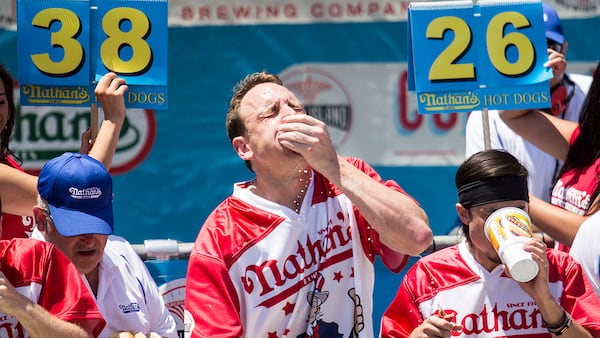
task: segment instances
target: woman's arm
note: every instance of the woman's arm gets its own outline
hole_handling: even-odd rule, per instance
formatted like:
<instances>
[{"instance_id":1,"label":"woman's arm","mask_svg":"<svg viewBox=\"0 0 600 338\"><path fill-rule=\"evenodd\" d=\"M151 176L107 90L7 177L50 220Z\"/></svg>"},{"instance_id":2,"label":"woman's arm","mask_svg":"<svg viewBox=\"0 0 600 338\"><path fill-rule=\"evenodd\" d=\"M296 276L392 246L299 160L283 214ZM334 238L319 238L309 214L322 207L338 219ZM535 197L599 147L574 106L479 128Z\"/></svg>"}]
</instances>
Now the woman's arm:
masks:
<instances>
[{"instance_id":1,"label":"woman's arm","mask_svg":"<svg viewBox=\"0 0 600 338\"><path fill-rule=\"evenodd\" d=\"M0 194L3 198L2 203L2 211L11 214L29 216L33 216L32 207L36 204L37 192L37 177L24 172L4 164L0 164Z\"/></svg>"},{"instance_id":2,"label":"woman's arm","mask_svg":"<svg viewBox=\"0 0 600 338\"><path fill-rule=\"evenodd\" d=\"M529 210L529 214L532 219L533 224L538 228L549 235L557 241L567 246L571 245L580 226L588 216L582 216L572 212L550 204L530 194Z\"/></svg>"},{"instance_id":3,"label":"woman's arm","mask_svg":"<svg viewBox=\"0 0 600 338\"><path fill-rule=\"evenodd\" d=\"M528 141L545 152L562 161L564 161L570 145L570 140L573 132L577 126L576 122L564 120L538 110L508 110L499 112L503 121L514 131Z\"/></svg>"},{"instance_id":4,"label":"woman's arm","mask_svg":"<svg viewBox=\"0 0 600 338\"><path fill-rule=\"evenodd\" d=\"M89 155L100 161L109 169L114 155L125 116L124 94L128 88L123 79L119 78L113 73L107 73L98 83L95 92L104 109L104 119ZM10 214L32 216L32 207L36 204L37 192L37 177L21 171L4 164L0 164L0 196L6 196L3 200L3 212Z\"/></svg>"},{"instance_id":5,"label":"woman's arm","mask_svg":"<svg viewBox=\"0 0 600 338\"><path fill-rule=\"evenodd\" d=\"M128 88L124 79L120 78L114 73L108 73L101 78L96 87L95 93L102 107L104 114L104 118L95 140L92 140L93 145L88 154L101 162L102 162L107 169L110 169L117 145L122 126L123 126L125 115L124 95Z\"/></svg>"}]
</instances>

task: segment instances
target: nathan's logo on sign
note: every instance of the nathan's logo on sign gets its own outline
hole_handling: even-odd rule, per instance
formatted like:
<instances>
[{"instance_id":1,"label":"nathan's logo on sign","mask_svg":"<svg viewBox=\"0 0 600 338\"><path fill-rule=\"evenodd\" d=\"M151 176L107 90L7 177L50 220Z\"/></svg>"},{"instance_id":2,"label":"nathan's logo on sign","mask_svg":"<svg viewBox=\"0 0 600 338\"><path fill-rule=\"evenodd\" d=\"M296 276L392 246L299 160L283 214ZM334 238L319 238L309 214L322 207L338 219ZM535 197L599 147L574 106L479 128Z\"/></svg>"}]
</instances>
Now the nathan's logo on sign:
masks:
<instances>
[{"instance_id":1,"label":"nathan's logo on sign","mask_svg":"<svg viewBox=\"0 0 600 338\"><path fill-rule=\"evenodd\" d=\"M91 124L89 108L45 106L20 106L19 99L19 89L15 88L14 94L17 107L17 117L10 143L10 147L20 158L23 162L23 167L26 171L37 175L47 161L67 151L78 152L81 145L81 137ZM111 174L121 174L132 170L146 158L154 142L156 133L156 122L153 110L135 109L127 109L117 148L110 170ZM101 108L98 115L102 116Z\"/></svg>"},{"instance_id":2,"label":"nathan's logo on sign","mask_svg":"<svg viewBox=\"0 0 600 338\"><path fill-rule=\"evenodd\" d=\"M479 106L480 102L479 98L475 92L470 91L463 93L450 93L452 92L438 94L434 93L423 93L419 94L419 102L422 104L426 111L435 112L443 112L451 110L474 109Z\"/></svg>"},{"instance_id":3,"label":"nathan's logo on sign","mask_svg":"<svg viewBox=\"0 0 600 338\"><path fill-rule=\"evenodd\" d=\"M91 101L87 88L79 86L73 87L59 87L51 86L29 85L25 85L23 88L23 94L28 97L28 102L35 104L53 104L58 105L62 104L67 105L71 105L84 104Z\"/></svg>"},{"instance_id":4,"label":"nathan's logo on sign","mask_svg":"<svg viewBox=\"0 0 600 338\"><path fill-rule=\"evenodd\" d=\"M284 73L280 76L286 87L292 91L300 100L303 104L307 114L313 116L326 123L329 129L334 146L338 147L343 144L351 128L352 118L352 111L348 91L331 75L321 69L313 68L298 68Z\"/></svg>"}]
</instances>

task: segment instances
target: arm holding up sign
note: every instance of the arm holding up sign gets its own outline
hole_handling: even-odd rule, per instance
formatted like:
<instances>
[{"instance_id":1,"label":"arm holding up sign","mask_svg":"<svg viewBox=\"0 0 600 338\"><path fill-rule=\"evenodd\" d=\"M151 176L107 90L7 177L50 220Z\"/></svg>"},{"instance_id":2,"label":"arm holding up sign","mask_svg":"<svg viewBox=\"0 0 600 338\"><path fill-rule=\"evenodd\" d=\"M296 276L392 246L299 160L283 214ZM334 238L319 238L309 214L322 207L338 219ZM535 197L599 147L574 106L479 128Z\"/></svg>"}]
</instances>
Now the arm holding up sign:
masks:
<instances>
[{"instance_id":1,"label":"arm holding up sign","mask_svg":"<svg viewBox=\"0 0 600 338\"><path fill-rule=\"evenodd\" d=\"M14 154L9 147L9 141L15 124L17 108L14 99L14 81L12 77L4 67L0 64L0 195L11 197L4 200L4 211L12 215L3 218L2 224L3 232L3 240L15 237L28 237L27 230L20 216L32 216L32 206L36 204L37 190L37 177L24 172ZM109 73L100 80L96 88L96 94L104 109L104 120L89 155L101 161L108 169L111 164L125 116L124 93L128 89L123 79L119 78L113 73Z\"/></svg>"},{"instance_id":2,"label":"arm holding up sign","mask_svg":"<svg viewBox=\"0 0 600 338\"><path fill-rule=\"evenodd\" d=\"M546 99L551 101L551 106L540 110L547 114L569 121L577 122L587 93L592 81L592 76L570 72L566 55L569 44L563 31L561 22L556 10L544 2L543 7L545 28L547 60L542 66L552 71L552 76L549 80L550 94ZM503 122L496 109L488 111L489 121L488 125L490 145L491 149L503 149L514 155L530 172L528 180L530 193L546 202L550 202L550 195L554 182L554 178L561 165L560 161L550 154L526 141ZM479 151L486 149L484 117L482 111L475 111L470 113L467 122L465 135L466 141L465 156L468 157ZM550 137L550 142L541 142L541 147L545 147L555 141L562 141L561 136ZM564 159L568 145L568 140L562 144L563 154L557 157ZM527 123L533 126L538 124ZM538 107L527 107L531 109Z\"/></svg>"},{"instance_id":3,"label":"arm holding up sign","mask_svg":"<svg viewBox=\"0 0 600 338\"><path fill-rule=\"evenodd\" d=\"M503 121L514 131L526 140L547 153L562 161L566 158L569 147L569 142L577 126L577 122L568 121L545 113L539 110L516 110L512 111L501 111L500 115Z\"/></svg>"},{"instance_id":4,"label":"arm holding up sign","mask_svg":"<svg viewBox=\"0 0 600 338\"><path fill-rule=\"evenodd\" d=\"M600 173L600 140L597 136L597 131L600 126L600 69L597 65L591 86L584 103L581 113L579 123L569 122L544 113L538 110L528 111L503 111L499 113L509 127L533 144L564 162L557 174L550 203L561 208L556 208L538 199L531 199L530 210L533 222L537 227L549 234L563 245L570 246L581 223L590 215L598 211L598 197L600 193L598 177Z\"/></svg>"},{"instance_id":5,"label":"arm holding up sign","mask_svg":"<svg viewBox=\"0 0 600 338\"><path fill-rule=\"evenodd\" d=\"M573 133L578 124L563 118L555 113L547 114L542 110L519 110L517 111L501 111L500 116L508 126L525 139L537 147L561 161L565 161ZM567 63L565 56L567 45L565 40L561 45L548 39L548 59L544 66L553 70L554 77L549 82L553 93L564 79ZM547 26L547 35L551 33ZM552 104L556 104L553 100Z\"/></svg>"},{"instance_id":6,"label":"arm holding up sign","mask_svg":"<svg viewBox=\"0 0 600 338\"><path fill-rule=\"evenodd\" d=\"M88 154L101 162L109 170L115 153L120 132L124 121L125 113L124 95L128 88L124 79L120 78L114 73L110 72L102 77L96 86L95 93L102 106L104 114L104 119L98 132L98 136L93 141L93 145Z\"/></svg>"}]
</instances>

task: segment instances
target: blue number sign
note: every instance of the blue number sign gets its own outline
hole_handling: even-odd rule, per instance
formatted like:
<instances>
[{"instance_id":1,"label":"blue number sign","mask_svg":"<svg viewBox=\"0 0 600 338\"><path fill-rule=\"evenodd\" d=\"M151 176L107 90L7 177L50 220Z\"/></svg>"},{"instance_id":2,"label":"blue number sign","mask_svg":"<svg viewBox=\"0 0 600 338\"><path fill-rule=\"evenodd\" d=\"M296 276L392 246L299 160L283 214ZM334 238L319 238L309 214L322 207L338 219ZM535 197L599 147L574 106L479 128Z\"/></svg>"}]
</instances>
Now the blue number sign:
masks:
<instances>
[{"instance_id":1,"label":"blue number sign","mask_svg":"<svg viewBox=\"0 0 600 338\"><path fill-rule=\"evenodd\" d=\"M18 34L19 80L21 91L21 105L47 105L88 106L96 101L93 94L96 81L108 72L115 72L126 80L129 88L126 97L126 106L139 108L167 109L167 35L167 0L138 0L134 1L120 0L83 0L79 1L67 0L50 1L42 0L18 0L17 30Z\"/></svg>"},{"instance_id":2,"label":"blue number sign","mask_svg":"<svg viewBox=\"0 0 600 338\"><path fill-rule=\"evenodd\" d=\"M542 65L548 60L544 28L542 4L540 0L523 0L511 1L481 0L477 2L459 0L438 2L417 2L409 4L408 23L409 54L408 58L409 90L416 91L419 113L466 112L485 108L508 109L542 108L550 106L549 80L553 72Z\"/></svg>"}]
</instances>

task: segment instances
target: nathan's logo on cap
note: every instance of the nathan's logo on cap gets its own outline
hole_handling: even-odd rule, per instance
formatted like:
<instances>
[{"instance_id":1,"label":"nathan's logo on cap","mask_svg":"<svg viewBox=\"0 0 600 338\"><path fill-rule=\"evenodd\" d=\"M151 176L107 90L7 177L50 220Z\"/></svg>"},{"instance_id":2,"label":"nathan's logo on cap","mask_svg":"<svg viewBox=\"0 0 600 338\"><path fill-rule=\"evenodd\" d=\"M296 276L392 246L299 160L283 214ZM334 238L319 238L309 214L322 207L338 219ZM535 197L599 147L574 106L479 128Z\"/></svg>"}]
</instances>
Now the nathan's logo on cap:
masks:
<instances>
[{"instance_id":1,"label":"nathan's logo on cap","mask_svg":"<svg viewBox=\"0 0 600 338\"><path fill-rule=\"evenodd\" d=\"M99 198L102 194L102 190L98 187L94 187L83 189L79 189L75 187L72 187L68 190L71 195L72 198L77 199L95 199Z\"/></svg>"},{"instance_id":2,"label":"nathan's logo on cap","mask_svg":"<svg viewBox=\"0 0 600 338\"><path fill-rule=\"evenodd\" d=\"M66 153L48 161L43 167L38 178L38 191L41 197L47 201L49 210L56 228L63 236L74 236L90 234L101 234L105 235L112 234L114 225L112 202L112 178L102 163L88 155L76 153Z\"/></svg>"}]
</instances>

